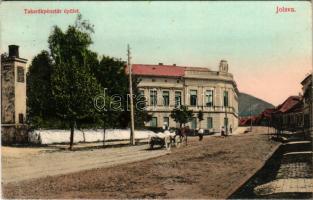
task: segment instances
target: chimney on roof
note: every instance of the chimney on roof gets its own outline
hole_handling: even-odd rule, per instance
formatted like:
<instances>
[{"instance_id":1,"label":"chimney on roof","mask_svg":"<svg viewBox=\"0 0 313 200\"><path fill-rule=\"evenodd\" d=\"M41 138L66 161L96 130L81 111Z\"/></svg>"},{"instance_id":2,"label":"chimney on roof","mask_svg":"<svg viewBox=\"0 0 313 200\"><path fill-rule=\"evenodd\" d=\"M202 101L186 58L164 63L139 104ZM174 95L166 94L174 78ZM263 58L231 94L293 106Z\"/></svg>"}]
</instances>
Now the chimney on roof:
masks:
<instances>
[{"instance_id":1,"label":"chimney on roof","mask_svg":"<svg viewBox=\"0 0 313 200\"><path fill-rule=\"evenodd\" d=\"M9 48L9 57L15 57L19 58L19 46L15 45L10 45L8 46Z\"/></svg>"},{"instance_id":2,"label":"chimney on roof","mask_svg":"<svg viewBox=\"0 0 313 200\"><path fill-rule=\"evenodd\" d=\"M159 63L158 65L163 65L163 63Z\"/></svg>"},{"instance_id":3,"label":"chimney on roof","mask_svg":"<svg viewBox=\"0 0 313 200\"><path fill-rule=\"evenodd\" d=\"M176 66L175 62L173 65L174 66Z\"/></svg>"}]
</instances>

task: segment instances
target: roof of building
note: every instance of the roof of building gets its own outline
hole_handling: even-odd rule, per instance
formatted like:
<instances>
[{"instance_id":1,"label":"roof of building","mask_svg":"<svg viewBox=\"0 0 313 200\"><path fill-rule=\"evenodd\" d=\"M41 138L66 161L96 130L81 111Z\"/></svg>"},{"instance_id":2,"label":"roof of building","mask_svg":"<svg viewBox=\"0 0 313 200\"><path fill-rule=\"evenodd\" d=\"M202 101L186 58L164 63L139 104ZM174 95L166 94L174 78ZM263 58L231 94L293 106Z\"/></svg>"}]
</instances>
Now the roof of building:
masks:
<instances>
[{"instance_id":1,"label":"roof of building","mask_svg":"<svg viewBox=\"0 0 313 200\"><path fill-rule=\"evenodd\" d=\"M301 102L301 97L299 96L291 96L289 97L281 104L277 107L277 111L283 113L285 113L297 108Z\"/></svg>"},{"instance_id":2,"label":"roof of building","mask_svg":"<svg viewBox=\"0 0 313 200\"><path fill-rule=\"evenodd\" d=\"M276 109L274 108L267 108L269 109L265 109L261 114L261 117L264 118L271 118L272 114L276 112Z\"/></svg>"},{"instance_id":3,"label":"roof of building","mask_svg":"<svg viewBox=\"0 0 313 200\"><path fill-rule=\"evenodd\" d=\"M303 86L307 81L311 80L312 74L308 74L310 75L307 75L303 81L301 83Z\"/></svg>"},{"instance_id":4,"label":"roof of building","mask_svg":"<svg viewBox=\"0 0 313 200\"><path fill-rule=\"evenodd\" d=\"M260 120L262 118L259 116L246 116L248 117L243 117L239 119L239 126L247 126L252 124L250 123L254 124Z\"/></svg>"},{"instance_id":5,"label":"roof of building","mask_svg":"<svg viewBox=\"0 0 313 200\"><path fill-rule=\"evenodd\" d=\"M198 71L210 71L208 68L194 67L179 66L173 65L159 65L139 64L133 64L132 67L132 73L136 75L140 75L157 76L163 76L180 77L185 75L185 71L191 71L189 70Z\"/></svg>"},{"instance_id":6,"label":"roof of building","mask_svg":"<svg viewBox=\"0 0 313 200\"><path fill-rule=\"evenodd\" d=\"M202 71L206 72L207 71L212 71L208 69L210 68L198 67L182 67L186 70L184 71Z\"/></svg>"}]
</instances>

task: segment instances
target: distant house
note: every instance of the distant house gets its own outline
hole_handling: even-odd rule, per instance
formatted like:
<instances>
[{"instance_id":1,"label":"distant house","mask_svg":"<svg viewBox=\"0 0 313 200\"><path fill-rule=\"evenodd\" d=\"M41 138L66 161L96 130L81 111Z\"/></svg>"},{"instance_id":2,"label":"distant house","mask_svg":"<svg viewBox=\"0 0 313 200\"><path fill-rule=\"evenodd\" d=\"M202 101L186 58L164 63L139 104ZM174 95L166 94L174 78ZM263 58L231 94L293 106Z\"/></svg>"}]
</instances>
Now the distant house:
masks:
<instances>
[{"instance_id":1,"label":"distant house","mask_svg":"<svg viewBox=\"0 0 313 200\"><path fill-rule=\"evenodd\" d=\"M302 86L302 95L296 96L291 96L286 99L282 104L273 109L267 109L262 112L259 116L254 116L245 118L241 118L240 125L247 126L251 124L256 125L267 125L275 128L278 133L285 131L302 131L309 132L313 127L313 114L312 79L312 75L310 74L301 82Z\"/></svg>"},{"instance_id":2,"label":"distant house","mask_svg":"<svg viewBox=\"0 0 313 200\"><path fill-rule=\"evenodd\" d=\"M260 115L255 116L241 117L239 123L240 126L248 126L252 125L265 126L271 126L272 124L272 116L275 111L276 113L276 109L274 108L267 108L269 109L265 109Z\"/></svg>"},{"instance_id":3,"label":"distant house","mask_svg":"<svg viewBox=\"0 0 313 200\"><path fill-rule=\"evenodd\" d=\"M274 128L276 128L279 132L282 131L291 131L302 130L303 126L303 104L302 97L300 96L290 96L281 104L280 104L272 114L273 119L272 120Z\"/></svg>"}]
</instances>

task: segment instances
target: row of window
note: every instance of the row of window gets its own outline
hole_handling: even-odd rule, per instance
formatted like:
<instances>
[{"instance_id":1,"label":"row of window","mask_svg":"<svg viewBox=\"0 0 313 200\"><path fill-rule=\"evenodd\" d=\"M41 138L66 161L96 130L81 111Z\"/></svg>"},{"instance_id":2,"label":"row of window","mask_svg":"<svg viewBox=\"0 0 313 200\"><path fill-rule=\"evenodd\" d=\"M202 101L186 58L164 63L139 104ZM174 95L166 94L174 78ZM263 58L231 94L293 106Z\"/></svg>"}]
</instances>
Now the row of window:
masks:
<instances>
[{"instance_id":1,"label":"row of window","mask_svg":"<svg viewBox=\"0 0 313 200\"><path fill-rule=\"evenodd\" d=\"M156 117L152 117L152 118L150 122L150 126L153 127L158 127L158 118ZM213 128L213 119L212 117L208 117L207 120L207 129L209 129ZM197 127L197 118L195 117L193 117L191 121L191 129L196 129ZM163 126L165 127L169 127L169 117L163 117Z\"/></svg>"},{"instance_id":2,"label":"row of window","mask_svg":"<svg viewBox=\"0 0 313 200\"><path fill-rule=\"evenodd\" d=\"M208 107L212 107L214 106L213 97L213 90L207 90L205 93L205 105ZM197 106L198 100L197 90L190 90L190 105L193 106ZM157 91L155 90L150 90L150 106L156 106L157 104ZM162 91L163 105L165 106L169 106L170 102L170 96L169 91ZM175 106L180 106L182 103L182 96L181 91L175 91ZM223 105L226 107L230 106L229 105L229 100L228 91L224 91L223 96ZM142 89L140 92L143 97L144 93Z\"/></svg>"}]
</instances>

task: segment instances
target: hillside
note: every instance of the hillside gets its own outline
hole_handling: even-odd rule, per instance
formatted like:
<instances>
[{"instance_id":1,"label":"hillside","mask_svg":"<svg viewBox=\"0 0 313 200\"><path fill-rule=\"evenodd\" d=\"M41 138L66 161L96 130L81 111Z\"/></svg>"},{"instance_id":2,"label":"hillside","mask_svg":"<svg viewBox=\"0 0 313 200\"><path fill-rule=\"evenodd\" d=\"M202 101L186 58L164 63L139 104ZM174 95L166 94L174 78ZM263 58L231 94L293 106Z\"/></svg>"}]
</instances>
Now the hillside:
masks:
<instances>
[{"instance_id":1,"label":"hillside","mask_svg":"<svg viewBox=\"0 0 313 200\"><path fill-rule=\"evenodd\" d=\"M251 114L253 115L257 115L261 113L263 111L268 108L272 108L275 106L265 101L248 94L244 93L239 93L239 116L249 116L250 114L250 103L251 105Z\"/></svg>"}]
</instances>

